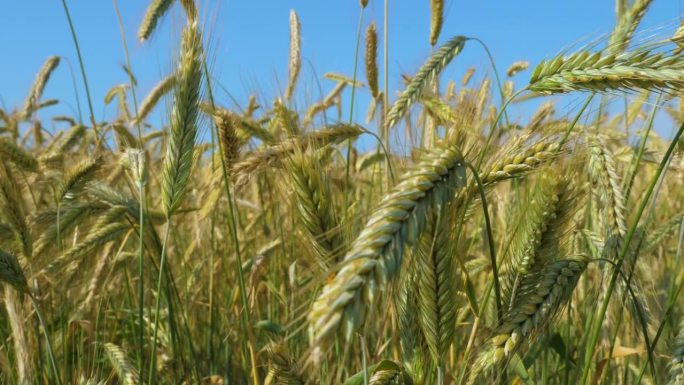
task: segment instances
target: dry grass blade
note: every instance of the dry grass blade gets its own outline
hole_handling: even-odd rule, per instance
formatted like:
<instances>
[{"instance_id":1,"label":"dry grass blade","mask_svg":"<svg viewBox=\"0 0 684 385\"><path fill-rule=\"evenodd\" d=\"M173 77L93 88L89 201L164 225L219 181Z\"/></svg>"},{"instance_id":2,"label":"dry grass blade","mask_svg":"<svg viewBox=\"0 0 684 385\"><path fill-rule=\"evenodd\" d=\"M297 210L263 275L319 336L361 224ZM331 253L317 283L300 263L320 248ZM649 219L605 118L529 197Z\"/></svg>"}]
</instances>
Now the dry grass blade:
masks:
<instances>
[{"instance_id":1,"label":"dry grass blade","mask_svg":"<svg viewBox=\"0 0 684 385\"><path fill-rule=\"evenodd\" d=\"M54 56L49 58L48 58L37 75L26 101L23 109L22 116L26 119L30 118L30 117L36 109L45 87L52 73L57 67L60 61L60 57Z\"/></svg>"},{"instance_id":2,"label":"dry grass blade","mask_svg":"<svg viewBox=\"0 0 684 385\"><path fill-rule=\"evenodd\" d=\"M123 350L118 346L112 343L105 343L103 346L111 365L112 365L123 385L136 385L140 384L139 376L135 366L131 363Z\"/></svg>"},{"instance_id":3,"label":"dry grass blade","mask_svg":"<svg viewBox=\"0 0 684 385\"><path fill-rule=\"evenodd\" d=\"M156 27L159 21L170 8L174 1L172 0L152 0L147 9L138 31L138 37L141 42L148 40Z\"/></svg>"},{"instance_id":4,"label":"dry grass blade","mask_svg":"<svg viewBox=\"0 0 684 385\"><path fill-rule=\"evenodd\" d=\"M201 34L195 21L190 23L184 28L174 90L173 105L170 120L170 136L164 160L162 183L162 201L166 215L170 217L181 203L185 192L195 159L194 145L197 137L201 79L202 75L201 67L202 63L202 47Z\"/></svg>"},{"instance_id":5,"label":"dry grass blade","mask_svg":"<svg viewBox=\"0 0 684 385\"><path fill-rule=\"evenodd\" d=\"M417 165L402 178L400 183L392 189L376 207L359 236L358 236L345 256L342 267L334 278L324 286L321 293L314 303L308 316L310 323L309 329L310 341L314 347L313 356L314 361L318 360L334 335L340 333L348 341L353 332L360 328L370 305L374 303L379 286L391 279L398 273L403 257L405 247L414 243L423 230L427 215L430 211L433 204L446 204L456 188L465 184L465 166L460 153L452 148L438 148L426 154Z\"/></svg>"},{"instance_id":6,"label":"dry grass blade","mask_svg":"<svg viewBox=\"0 0 684 385\"><path fill-rule=\"evenodd\" d=\"M463 48L467 39L465 36L456 36L439 48L423 65L412 79L401 95L394 103L389 111L386 126L390 128L397 124L401 118L403 118L412 104L422 95L424 90L460 52Z\"/></svg>"},{"instance_id":7,"label":"dry grass blade","mask_svg":"<svg viewBox=\"0 0 684 385\"><path fill-rule=\"evenodd\" d=\"M294 92L301 67L301 39L300 22L295 10L290 10L290 47L289 70L289 80L285 95L286 100L290 100Z\"/></svg>"}]
</instances>

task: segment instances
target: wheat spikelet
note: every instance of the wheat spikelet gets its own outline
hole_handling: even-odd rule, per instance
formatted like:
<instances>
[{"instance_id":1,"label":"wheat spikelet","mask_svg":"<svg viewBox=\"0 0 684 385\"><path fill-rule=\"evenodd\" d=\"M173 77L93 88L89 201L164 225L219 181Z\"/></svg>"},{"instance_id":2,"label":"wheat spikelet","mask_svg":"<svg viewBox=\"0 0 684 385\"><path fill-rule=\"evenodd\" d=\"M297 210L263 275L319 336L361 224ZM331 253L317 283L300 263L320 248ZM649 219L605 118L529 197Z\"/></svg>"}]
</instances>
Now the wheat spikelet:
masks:
<instances>
[{"instance_id":1,"label":"wheat spikelet","mask_svg":"<svg viewBox=\"0 0 684 385\"><path fill-rule=\"evenodd\" d=\"M165 213L169 218L181 203L192 169L195 155L194 148L198 130L197 123L199 112L199 107L201 79L202 49L201 34L195 21L191 21L183 30L180 55L176 76L176 85L174 89L173 105L170 120L170 137L167 147L163 166L162 189L162 200Z\"/></svg>"},{"instance_id":2,"label":"wheat spikelet","mask_svg":"<svg viewBox=\"0 0 684 385\"><path fill-rule=\"evenodd\" d=\"M404 117L411 105L423 94L424 88L428 86L456 56L460 53L464 46L467 38L463 36L456 36L439 48L423 65L412 79L401 95L394 103L389 111L386 126L390 128L397 124L400 119Z\"/></svg>"},{"instance_id":3,"label":"wheat spikelet","mask_svg":"<svg viewBox=\"0 0 684 385\"><path fill-rule=\"evenodd\" d=\"M431 0L430 3L431 14L430 25L430 37L429 39L431 46L435 46L439 37L441 29L443 24L444 4L445 0Z\"/></svg>"},{"instance_id":4,"label":"wheat spikelet","mask_svg":"<svg viewBox=\"0 0 684 385\"><path fill-rule=\"evenodd\" d=\"M138 115L133 123L138 124L142 123L164 95L173 90L176 85L176 76L172 74L163 79L158 83L155 86L148 94L142 102L138 110Z\"/></svg>"},{"instance_id":5,"label":"wheat spikelet","mask_svg":"<svg viewBox=\"0 0 684 385\"><path fill-rule=\"evenodd\" d=\"M488 346L478 356L468 380L468 384L475 384L483 372L503 361L518 349L525 340L548 324L566 303L572 294L577 283L587 264L587 258L576 256L557 260L541 271L534 286L522 297L522 301L514 308L506 313L489 342Z\"/></svg>"},{"instance_id":6,"label":"wheat spikelet","mask_svg":"<svg viewBox=\"0 0 684 385\"><path fill-rule=\"evenodd\" d=\"M144 42L149 39L159 21L170 8L174 1L172 0L152 0L147 9L138 31L138 37L141 42Z\"/></svg>"},{"instance_id":7,"label":"wheat spikelet","mask_svg":"<svg viewBox=\"0 0 684 385\"><path fill-rule=\"evenodd\" d=\"M575 91L585 91L600 92L621 90L626 91L638 91L655 90L667 93L678 93L684 85L684 59L679 55L670 55L666 53L654 53L645 48L633 51L617 54L604 54L599 52L591 53L587 51L578 52L566 57L558 56L548 61L543 61L536 68L530 80L529 89L533 91L545 94L551 94Z\"/></svg>"},{"instance_id":8,"label":"wheat spikelet","mask_svg":"<svg viewBox=\"0 0 684 385\"><path fill-rule=\"evenodd\" d=\"M508 77L512 77L519 73L519 72L527 70L529 67L530 63L526 61L516 61L508 68L506 73Z\"/></svg>"},{"instance_id":9,"label":"wheat spikelet","mask_svg":"<svg viewBox=\"0 0 684 385\"><path fill-rule=\"evenodd\" d=\"M33 114L42 95L45 87L52 73L57 67L60 61L60 58L56 56L52 56L46 60L38 73L25 103L22 113L23 119L28 119Z\"/></svg>"},{"instance_id":10,"label":"wheat spikelet","mask_svg":"<svg viewBox=\"0 0 684 385\"><path fill-rule=\"evenodd\" d=\"M678 333L672 344L672 357L669 366L669 380L668 385L684 385L684 322L680 322Z\"/></svg>"},{"instance_id":11,"label":"wheat spikelet","mask_svg":"<svg viewBox=\"0 0 684 385\"><path fill-rule=\"evenodd\" d=\"M4 138L0 138L0 156L16 165L19 168L26 171L37 172L39 165L37 160L22 148L13 143L8 139Z\"/></svg>"},{"instance_id":12,"label":"wheat spikelet","mask_svg":"<svg viewBox=\"0 0 684 385\"><path fill-rule=\"evenodd\" d=\"M358 136L363 132L358 126L352 125L338 124L323 130L316 131L312 133L288 139L260 150L255 151L246 156L243 160L235 164L232 171L232 175L236 178L236 184L240 185L245 183L252 174L262 171L269 166L272 166L283 160L285 156L292 153L295 149L299 148L304 149L310 146L314 148L320 148L327 145L339 143L347 139Z\"/></svg>"},{"instance_id":13,"label":"wheat spikelet","mask_svg":"<svg viewBox=\"0 0 684 385\"><path fill-rule=\"evenodd\" d=\"M365 66L367 82L373 98L377 98L379 93L378 78L377 51L377 39L378 41L376 25L375 22L371 23L366 32L365 39Z\"/></svg>"},{"instance_id":14,"label":"wheat spikelet","mask_svg":"<svg viewBox=\"0 0 684 385\"><path fill-rule=\"evenodd\" d=\"M305 383L299 372L296 362L290 358L286 348L283 343L271 343L267 346L268 366L268 371L267 384L278 385L302 385Z\"/></svg>"},{"instance_id":15,"label":"wheat spikelet","mask_svg":"<svg viewBox=\"0 0 684 385\"><path fill-rule=\"evenodd\" d=\"M631 40L633 35L653 0L635 0L629 9L623 11L618 14L618 20L613 32L610 37L608 45L608 50L612 53L616 54L624 52Z\"/></svg>"},{"instance_id":16,"label":"wheat spikelet","mask_svg":"<svg viewBox=\"0 0 684 385\"><path fill-rule=\"evenodd\" d=\"M105 343L103 346L110 363L116 372L123 385L136 385L140 384L139 376L135 366L131 363L123 350L118 346L112 343Z\"/></svg>"},{"instance_id":17,"label":"wheat spikelet","mask_svg":"<svg viewBox=\"0 0 684 385\"><path fill-rule=\"evenodd\" d=\"M290 47L289 70L289 80L285 95L286 100L290 100L294 91L301 67L301 39L300 22L295 10L290 10Z\"/></svg>"},{"instance_id":18,"label":"wheat spikelet","mask_svg":"<svg viewBox=\"0 0 684 385\"><path fill-rule=\"evenodd\" d=\"M314 348L312 359L317 361L333 335L340 333L348 340L353 332L363 324L367 307L374 302L378 289L397 274L402 261L405 247L414 243L422 231L431 204L445 204L449 199L451 190L465 183L465 167L460 153L452 148L438 148L426 154L417 165L402 178L400 183L394 187L375 208L364 228L345 256L343 265L333 280L324 286L321 293L314 303L308 316L310 323L309 329L310 341Z\"/></svg>"}]
</instances>

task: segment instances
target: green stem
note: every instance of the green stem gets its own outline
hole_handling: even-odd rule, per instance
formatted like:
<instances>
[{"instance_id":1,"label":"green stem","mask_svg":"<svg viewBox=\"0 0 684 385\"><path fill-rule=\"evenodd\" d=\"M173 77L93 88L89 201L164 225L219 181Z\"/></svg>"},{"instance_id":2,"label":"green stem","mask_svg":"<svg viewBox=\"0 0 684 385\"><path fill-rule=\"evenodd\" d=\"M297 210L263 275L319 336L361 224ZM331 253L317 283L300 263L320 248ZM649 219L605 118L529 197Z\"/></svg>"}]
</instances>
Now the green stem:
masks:
<instances>
[{"instance_id":1,"label":"green stem","mask_svg":"<svg viewBox=\"0 0 684 385\"><path fill-rule=\"evenodd\" d=\"M76 32L72 21L68 7L66 3L66 0L62 0L63 7L67 18L73 40L76 49L80 67L81 73L84 83L88 104L90 115L90 119L92 126L97 138L97 142L99 145L100 138L94 116L93 108L86 74L84 65L81 54Z\"/></svg>"},{"instance_id":2,"label":"green stem","mask_svg":"<svg viewBox=\"0 0 684 385\"><path fill-rule=\"evenodd\" d=\"M43 332L45 338L48 355L53 373L58 385L62 384L60 375L55 361L53 349L51 343L49 336L47 332L47 327L43 317L39 306L36 300L32 294L28 293L28 295L33 305L42 328Z\"/></svg>"},{"instance_id":3,"label":"green stem","mask_svg":"<svg viewBox=\"0 0 684 385\"><path fill-rule=\"evenodd\" d=\"M155 317L153 329L152 349L149 362L150 362L148 382L149 385L154 385L156 381L156 361L157 341L158 333L159 315L161 300L161 289L164 276L164 269L166 262L166 249L169 235L170 217L167 215L160 259L158 282L157 283L155 309Z\"/></svg>"}]
</instances>

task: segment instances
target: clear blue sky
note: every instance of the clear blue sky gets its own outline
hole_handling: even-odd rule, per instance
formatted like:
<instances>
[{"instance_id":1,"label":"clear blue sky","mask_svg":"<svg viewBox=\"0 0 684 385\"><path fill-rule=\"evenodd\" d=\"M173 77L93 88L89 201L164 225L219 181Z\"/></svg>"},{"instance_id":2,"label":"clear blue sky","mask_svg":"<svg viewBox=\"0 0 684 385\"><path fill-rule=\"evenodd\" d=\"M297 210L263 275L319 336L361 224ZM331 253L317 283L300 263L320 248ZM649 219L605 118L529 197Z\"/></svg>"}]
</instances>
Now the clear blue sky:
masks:
<instances>
[{"instance_id":1,"label":"clear blue sky","mask_svg":"<svg viewBox=\"0 0 684 385\"><path fill-rule=\"evenodd\" d=\"M321 77L324 72L332 71L352 75L355 38L360 6L356 0L321 1L317 0L200 0L214 76L244 106L249 94L257 92L267 100L280 93L286 83L289 42L289 10L296 9L301 21L304 65L298 90L297 104L302 107L321 96L313 80L316 75L325 92L334 85ZM457 34L478 37L488 44L501 71L517 60L528 60L533 64L573 43L597 38L609 32L614 24L614 0L573 0L569 1L537 0L510 1L500 0L446 0L445 21L440 43ZM38 70L49 55L66 57L73 67L85 113L85 100L74 47L60 0L6 1L0 16L0 44L3 54L0 58L0 105L11 108L22 104ZM116 111L115 105L104 108L103 98L109 87L128 81L121 67L124 57L119 27L112 1L70 0L69 4L83 54L97 119L111 119ZM118 0L134 71L139 81L138 98L142 98L157 81L170 72L183 15L178 5L165 17L151 41L140 45L135 35L149 1L143 0ZM390 0L390 89L392 94L402 87L400 73L414 73L429 54L429 1ZM75 98L68 65L63 61L47 88L43 98L59 98L65 104L42 112L44 117L75 109ZM445 73L443 79L460 79L467 67L476 66L480 74L491 73L482 49L471 44ZM672 24L680 17L682 0L656 0L642 25L647 29ZM374 19L382 32L383 0L371 0L364 14L364 27ZM363 120L368 100L363 94L360 99L359 120ZM230 99L225 92L218 92L219 102L231 106ZM518 82L523 83L530 73L519 76Z\"/></svg>"}]
</instances>

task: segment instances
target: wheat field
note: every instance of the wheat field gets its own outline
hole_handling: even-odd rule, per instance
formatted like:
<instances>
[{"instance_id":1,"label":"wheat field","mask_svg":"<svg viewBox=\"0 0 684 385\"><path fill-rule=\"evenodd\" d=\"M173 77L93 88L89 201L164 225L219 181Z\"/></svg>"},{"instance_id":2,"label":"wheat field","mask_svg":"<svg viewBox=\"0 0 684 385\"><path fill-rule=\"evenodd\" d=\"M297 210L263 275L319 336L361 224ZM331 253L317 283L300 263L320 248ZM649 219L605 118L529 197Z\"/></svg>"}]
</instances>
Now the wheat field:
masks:
<instances>
[{"instance_id":1,"label":"wheat field","mask_svg":"<svg viewBox=\"0 0 684 385\"><path fill-rule=\"evenodd\" d=\"M387 19L374 20L357 34L357 73L324 75L337 84L328 95L307 105L294 102L302 81L302 24L295 9L291 11L286 86L273 101L256 94L234 109L217 97L202 11L193 0L178 0L182 14L173 70L149 90L141 90L128 64L128 82L113 86L106 95L90 95L83 116L51 116L37 112L62 102L43 93L61 58L47 57L23 104L0 110L0 281L3 287L0 315L0 384L249 384L254 385L641 384L684 385L684 260L684 39L684 28L664 28L644 39L634 38L652 0L617 0L615 28L599 42L553 54L540 63L515 62L505 71L478 69L493 76L473 80L474 68L463 70L458 80L443 76L444 69L457 65L461 51L486 49L485 42L471 36L441 36L446 0L430 0L429 40L433 52L404 80L404 89L388 91L388 63L378 60ZM158 25L177 22L165 18L174 0L151 0L137 37L147 49ZM116 106L117 118L99 122L93 115L91 97ZM535 99L540 107L523 118L509 113L511 106ZM557 94L573 94L578 107L565 110L555 103ZM363 110L366 120L345 119L340 111ZM354 94L370 97L370 106L355 105ZM154 113L164 115L164 126L151 124ZM56 123L65 129L45 130Z\"/></svg>"}]
</instances>

